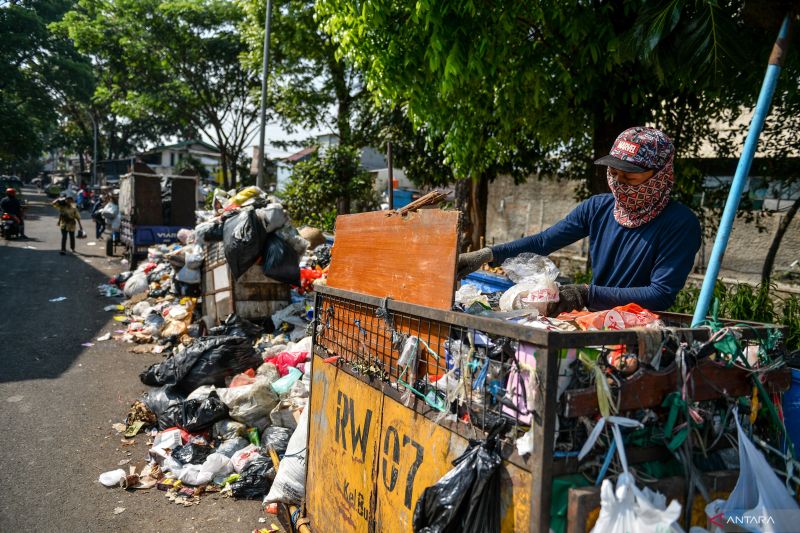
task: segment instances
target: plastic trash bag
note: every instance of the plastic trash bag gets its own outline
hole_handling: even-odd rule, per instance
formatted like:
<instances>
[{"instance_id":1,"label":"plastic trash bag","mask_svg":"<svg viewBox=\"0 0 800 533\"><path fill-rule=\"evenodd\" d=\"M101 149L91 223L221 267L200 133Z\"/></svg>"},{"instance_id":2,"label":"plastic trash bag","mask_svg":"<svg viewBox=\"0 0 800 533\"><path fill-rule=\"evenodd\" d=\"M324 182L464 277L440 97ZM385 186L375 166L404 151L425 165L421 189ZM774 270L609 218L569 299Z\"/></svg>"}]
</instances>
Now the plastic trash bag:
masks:
<instances>
[{"instance_id":1,"label":"plastic trash bag","mask_svg":"<svg viewBox=\"0 0 800 533\"><path fill-rule=\"evenodd\" d=\"M285 351L287 352L282 352L273 357L268 359L267 362L274 364L276 366L280 376L288 375L290 367L297 367L298 364L306 361L310 352L306 351L295 351L291 352Z\"/></svg>"},{"instance_id":2,"label":"plastic trash bag","mask_svg":"<svg viewBox=\"0 0 800 533\"><path fill-rule=\"evenodd\" d=\"M281 502L289 504L294 503L299 503L305 498L305 471L308 436L308 413L309 409L305 409L296 428L289 441L286 452L278 470L276 477L268 494L264 500L265 503Z\"/></svg>"},{"instance_id":3,"label":"plastic trash bag","mask_svg":"<svg viewBox=\"0 0 800 533\"><path fill-rule=\"evenodd\" d=\"M221 420L214 424L212 431L212 436L221 440L225 440L240 437L245 437L247 434L247 429L244 424L230 420Z\"/></svg>"},{"instance_id":4,"label":"plastic trash bag","mask_svg":"<svg viewBox=\"0 0 800 533\"><path fill-rule=\"evenodd\" d=\"M229 314L221 325L211 328L209 332L211 336L235 336L252 338L254 339L262 335L263 328L235 314Z\"/></svg>"},{"instance_id":5,"label":"plastic trash bag","mask_svg":"<svg viewBox=\"0 0 800 533\"><path fill-rule=\"evenodd\" d=\"M717 522L724 521L729 518L743 520L748 530L765 533L797 531L800 509L761 452L743 430L739 422L738 409L734 413L737 426L740 473L736 486L726 501L716 500L710 503L707 510L714 509L718 517L720 511L723 516L717 518ZM711 531L715 533L722 530L716 527Z\"/></svg>"},{"instance_id":6,"label":"plastic trash bag","mask_svg":"<svg viewBox=\"0 0 800 533\"><path fill-rule=\"evenodd\" d=\"M144 394L142 400L145 405L160 419L163 414L173 406L182 403L185 398L170 386L165 386L148 391Z\"/></svg>"},{"instance_id":7,"label":"plastic trash bag","mask_svg":"<svg viewBox=\"0 0 800 533\"><path fill-rule=\"evenodd\" d=\"M263 259L264 258L262 267L264 275L279 282L297 286L300 286L300 276L299 257L297 253L289 244L274 233L266 237Z\"/></svg>"},{"instance_id":8,"label":"plastic trash bag","mask_svg":"<svg viewBox=\"0 0 800 533\"><path fill-rule=\"evenodd\" d=\"M120 486L126 477L126 472L122 469L118 469L116 470L110 471L100 474L98 481L102 484L107 487L111 487Z\"/></svg>"},{"instance_id":9,"label":"plastic trash bag","mask_svg":"<svg viewBox=\"0 0 800 533\"><path fill-rule=\"evenodd\" d=\"M213 480L227 477L233 470L231 463L229 458L219 453L211 453L202 464L188 464L183 467L178 477L179 480L186 484L197 486L207 484Z\"/></svg>"},{"instance_id":10,"label":"plastic trash bag","mask_svg":"<svg viewBox=\"0 0 800 533\"><path fill-rule=\"evenodd\" d=\"M223 229L224 253L233 278L237 280L254 264L262 254L267 234L263 226L252 209L245 209L225 221Z\"/></svg>"},{"instance_id":11,"label":"plastic trash bag","mask_svg":"<svg viewBox=\"0 0 800 533\"><path fill-rule=\"evenodd\" d=\"M211 455L215 450L210 446L188 443L172 450L172 457L184 464L202 464L210 454Z\"/></svg>"},{"instance_id":12,"label":"plastic trash bag","mask_svg":"<svg viewBox=\"0 0 800 533\"><path fill-rule=\"evenodd\" d=\"M263 457L258 447L252 444L247 444L249 445L235 452L231 458L231 461L234 469L237 473L241 473L247 466L258 458Z\"/></svg>"},{"instance_id":13,"label":"plastic trash bag","mask_svg":"<svg viewBox=\"0 0 800 533\"><path fill-rule=\"evenodd\" d=\"M217 392L224 403L228 406L230 418L252 427L265 427L269 422L269 414L279 402L279 396L270 388L271 382L267 376L257 376L253 384L230 388L220 388Z\"/></svg>"},{"instance_id":14,"label":"plastic trash bag","mask_svg":"<svg viewBox=\"0 0 800 533\"><path fill-rule=\"evenodd\" d=\"M455 303L460 305L467 309L475 303L479 303L489 307L488 297L482 294L479 288L474 285L465 283L455 292Z\"/></svg>"},{"instance_id":15,"label":"plastic trash bag","mask_svg":"<svg viewBox=\"0 0 800 533\"><path fill-rule=\"evenodd\" d=\"M131 298L138 294L147 292L149 286L147 276L142 272L135 272L125 283L123 291L127 298Z\"/></svg>"},{"instance_id":16,"label":"plastic trash bag","mask_svg":"<svg viewBox=\"0 0 800 533\"><path fill-rule=\"evenodd\" d=\"M226 456L231 457L240 450L250 445L250 443L248 439L241 437L236 437L225 440L217 446L217 452Z\"/></svg>"},{"instance_id":17,"label":"plastic trash bag","mask_svg":"<svg viewBox=\"0 0 800 533\"><path fill-rule=\"evenodd\" d=\"M303 376L302 372L295 367L288 367L288 373L271 384L272 390L279 395L283 395L287 394L294 384L297 381Z\"/></svg>"},{"instance_id":18,"label":"plastic trash bag","mask_svg":"<svg viewBox=\"0 0 800 533\"><path fill-rule=\"evenodd\" d=\"M425 489L416 504L413 517L413 532L436 533L442 532L491 533L500 531L500 505L499 468L502 462L498 447L499 437L506 429L506 421L501 421L493 427L485 441L471 441L466 451L453 462L454 467L432 486Z\"/></svg>"},{"instance_id":19,"label":"plastic trash bag","mask_svg":"<svg viewBox=\"0 0 800 533\"><path fill-rule=\"evenodd\" d=\"M273 449L279 456L283 456L286 452L289 440L294 430L288 428L277 426L266 427L261 436L261 448L265 456L269 456L269 450Z\"/></svg>"},{"instance_id":20,"label":"plastic trash bag","mask_svg":"<svg viewBox=\"0 0 800 533\"><path fill-rule=\"evenodd\" d=\"M262 362L261 358L254 349L250 339L236 336L220 336L218 337L202 337L181 352L159 363L153 365L140 374L141 383L152 386L167 385L176 385L180 391L190 392L203 385L225 386L225 378L233 376L247 369L259 366Z\"/></svg>"},{"instance_id":21,"label":"plastic trash bag","mask_svg":"<svg viewBox=\"0 0 800 533\"><path fill-rule=\"evenodd\" d=\"M556 281L559 274L558 269L552 261L545 257L530 253L524 253L503 262L502 267L510 279L516 284L502 294L499 304L500 310L506 312L521 309L536 309L540 315L546 316L549 303L559 302L559 287Z\"/></svg>"},{"instance_id":22,"label":"plastic trash bag","mask_svg":"<svg viewBox=\"0 0 800 533\"><path fill-rule=\"evenodd\" d=\"M267 233L272 233L286 224L289 220L281 204L277 203L270 203L265 207L256 209L256 215Z\"/></svg>"},{"instance_id":23,"label":"plastic trash bag","mask_svg":"<svg viewBox=\"0 0 800 533\"><path fill-rule=\"evenodd\" d=\"M642 427L641 422L627 418L610 416L600 419L579 454L579 461L590 451L606 423L610 424L623 472L617 479L616 490L611 480L604 479L601 486L601 507L599 517L591 533L650 533L654 531L684 533L677 523L681 514L681 504L675 499L667 507L665 496L646 488L640 490L636 485L634 477L629 473L627 460L620 426L631 427Z\"/></svg>"},{"instance_id":24,"label":"plastic trash bag","mask_svg":"<svg viewBox=\"0 0 800 533\"><path fill-rule=\"evenodd\" d=\"M204 222L196 226L195 230L196 240L197 243L218 242L223 240L223 222Z\"/></svg>"},{"instance_id":25,"label":"plastic trash bag","mask_svg":"<svg viewBox=\"0 0 800 533\"><path fill-rule=\"evenodd\" d=\"M200 284L202 275L200 271L195 269L189 268L188 266L184 266L175 276L175 279L183 283L190 284Z\"/></svg>"},{"instance_id":26,"label":"plastic trash bag","mask_svg":"<svg viewBox=\"0 0 800 533\"><path fill-rule=\"evenodd\" d=\"M259 457L242 470L239 478L231 484L231 491L233 496L237 498L248 499L259 499L266 495L270 488L271 484L268 473L272 467L271 461L265 457Z\"/></svg>"},{"instance_id":27,"label":"plastic trash bag","mask_svg":"<svg viewBox=\"0 0 800 533\"><path fill-rule=\"evenodd\" d=\"M175 426L182 428L191 433L200 431L211 427L215 422L228 418L228 408L220 399L214 391L207 398L187 400L177 405L170 407L159 419L159 428L163 429Z\"/></svg>"},{"instance_id":28,"label":"plastic trash bag","mask_svg":"<svg viewBox=\"0 0 800 533\"><path fill-rule=\"evenodd\" d=\"M208 397L212 393L210 392L216 391L216 387L212 385L205 385L200 387L199 387L193 391L187 396L186 400L197 399L203 399Z\"/></svg>"}]
</instances>

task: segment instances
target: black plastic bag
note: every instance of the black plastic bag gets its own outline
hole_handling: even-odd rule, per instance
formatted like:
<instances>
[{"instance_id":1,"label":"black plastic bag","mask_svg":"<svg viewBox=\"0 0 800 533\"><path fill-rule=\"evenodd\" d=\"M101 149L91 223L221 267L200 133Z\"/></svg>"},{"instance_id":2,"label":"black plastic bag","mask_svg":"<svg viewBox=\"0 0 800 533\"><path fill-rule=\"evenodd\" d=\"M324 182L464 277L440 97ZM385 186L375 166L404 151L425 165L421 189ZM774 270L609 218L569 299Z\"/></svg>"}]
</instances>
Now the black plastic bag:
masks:
<instances>
[{"instance_id":1,"label":"black plastic bag","mask_svg":"<svg viewBox=\"0 0 800 533\"><path fill-rule=\"evenodd\" d=\"M140 379L144 384L153 386L166 385L176 385L179 391L188 393L203 385L213 385L225 388L225 378L233 376L251 368L256 368L264 362L252 346L252 341L244 336L229 336L202 337L183 351L159 363L153 365L140 374Z\"/></svg>"},{"instance_id":2,"label":"black plastic bag","mask_svg":"<svg viewBox=\"0 0 800 533\"><path fill-rule=\"evenodd\" d=\"M229 315L220 326L209 329L209 335L214 336L226 335L231 336L247 337L253 339L260 337L263 332L263 328L241 317L234 313Z\"/></svg>"},{"instance_id":3,"label":"black plastic bag","mask_svg":"<svg viewBox=\"0 0 800 533\"><path fill-rule=\"evenodd\" d=\"M211 453L214 453L215 449L210 446L189 443L182 446L179 446L172 451L171 456L182 464L202 464Z\"/></svg>"},{"instance_id":4,"label":"black plastic bag","mask_svg":"<svg viewBox=\"0 0 800 533\"><path fill-rule=\"evenodd\" d=\"M282 457L286 452L289 440L293 432L293 430L279 426L269 426L263 430L261 437L261 447L265 456L269 456L269 448L274 449L277 454Z\"/></svg>"},{"instance_id":5,"label":"black plastic bag","mask_svg":"<svg viewBox=\"0 0 800 533\"><path fill-rule=\"evenodd\" d=\"M253 209L242 209L235 215L225 221L223 228L223 247L227 263L235 280L245 273L258 259L262 254L266 237L265 229L258 219Z\"/></svg>"},{"instance_id":6,"label":"black plastic bag","mask_svg":"<svg viewBox=\"0 0 800 533\"><path fill-rule=\"evenodd\" d=\"M491 533L500 531L500 509L499 468L502 462L498 447L499 436L507 426L505 421L501 421L492 430L485 441L471 441L467 450L453 462L454 468L438 480L436 484L425 489L416 504L413 517L413 532L418 533Z\"/></svg>"},{"instance_id":7,"label":"black plastic bag","mask_svg":"<svg viewBox=\"0 0 800 533\"><path fill-rule=\"evenodd\" d=\"M274 470L271 461L266 458L260 458L255 460L242 471L238 480L231 484L232 495L237 498L254 499L260 499L268 493L274 478ZM272 469L272 477L270 480L269 473Z\"/></svg>"},{"instance_id":8,"label":"black plastic bag","mask_svg":"<svg viewBox=\"0 0 800 533\"><path fill-rule=\"evenodd\" d=\"M142 401L156 416L160 420L165 413L174 406L179 405L185 400L184 396L180 394L170 386L162 386L162 387L150 390L143 395Z\"/></svg>"},{"instance_id":9,"label":"black plastic bag","mask_svg":"<svg viewBox=\"0 0 800 533\"><path fill-rule=\"evenodd\" d=\"M264 251L263 269L264 275L277 281L288 284L298 286L300 285L300 278L299 257L297 253L289 244L274 233L267 235Z\"/></svg>"},{"instance_id":10,"label":"black plastic bag","mask_svg":"<svg viewBox=\"0 0 800 533\"><path fill-rule=\"evenodd\" d=\"M204 430L212 426L215 422L228 418L229 414L228 408L217 396L216 392L212 392L207 398L185 400L179 404L170 406L158 419L159 426L161 430L171 427L180 427L191 433Z\"/></svg>"},{"instance_id":11,"label":"black plastic bag","mask_svg":"<svg viewBox=\"0 0 800 533\"><path fill-rule=\"evenodd\" d=\"M315 255L317 260L317 264L322 268L326 268L330 264L331 260L331 252L332 246L326 243L317 246L313 251L314 255Z\"/></svg>"}]
</instances>

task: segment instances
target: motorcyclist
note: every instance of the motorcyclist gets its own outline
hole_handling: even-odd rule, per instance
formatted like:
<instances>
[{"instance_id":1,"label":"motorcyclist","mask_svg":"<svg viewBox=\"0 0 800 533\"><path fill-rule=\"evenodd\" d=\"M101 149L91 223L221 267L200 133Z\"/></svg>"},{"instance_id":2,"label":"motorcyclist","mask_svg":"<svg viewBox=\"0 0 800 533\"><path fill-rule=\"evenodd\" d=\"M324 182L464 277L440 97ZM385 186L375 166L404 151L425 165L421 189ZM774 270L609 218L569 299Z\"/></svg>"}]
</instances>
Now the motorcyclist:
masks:
<instances>
[{"instance_id":1,"label":"motorcyclist","mask_svg":"<svg viewBox=\"0 0 800 533\"><path fill-rule=\"evenodd\" d=\"M21 203L19 201L16 197L16 190L12 187L8 187L5 192L6 196L0 202L0 211L11 215L19 225L20 236L23 238L27 238L24 231L24 215Z\"/></svg>"}]
</instances>

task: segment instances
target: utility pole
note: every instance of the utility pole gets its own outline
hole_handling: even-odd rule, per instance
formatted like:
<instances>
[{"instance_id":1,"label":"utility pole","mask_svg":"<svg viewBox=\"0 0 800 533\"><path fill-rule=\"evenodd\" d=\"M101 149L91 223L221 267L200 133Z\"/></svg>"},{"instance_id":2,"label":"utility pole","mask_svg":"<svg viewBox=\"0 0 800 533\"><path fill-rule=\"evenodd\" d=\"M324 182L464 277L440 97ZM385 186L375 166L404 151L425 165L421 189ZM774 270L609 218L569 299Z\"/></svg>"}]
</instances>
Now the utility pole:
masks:
<instances>
[{"instance_id":1,"label":"utility pole","mask_svg":"<svg viewBox=\"0 0 800 533\"><path fill-rule=\"evenodd\" d=\"M266 0L265 25L265 32L263 48L262 79L260 106L260 126L258 152L258 170L256 184L258 187L263 189L264 185L265 145L265 131L266 101L267 86L269 62L269 47L270 33L271 11L271 0Z\"/></svg>"},{"instance_id":2,"label":"utility pole","mask_svg":"<svg viewBox=\"0 0 800 533\"><path fill-rule=\"evenodd\" d=\"M394 207L393 194L393 161L392 146L391 141L387 141L387 161L388 195L388 209L392 211Z\"/></svg>"}]
</instances>

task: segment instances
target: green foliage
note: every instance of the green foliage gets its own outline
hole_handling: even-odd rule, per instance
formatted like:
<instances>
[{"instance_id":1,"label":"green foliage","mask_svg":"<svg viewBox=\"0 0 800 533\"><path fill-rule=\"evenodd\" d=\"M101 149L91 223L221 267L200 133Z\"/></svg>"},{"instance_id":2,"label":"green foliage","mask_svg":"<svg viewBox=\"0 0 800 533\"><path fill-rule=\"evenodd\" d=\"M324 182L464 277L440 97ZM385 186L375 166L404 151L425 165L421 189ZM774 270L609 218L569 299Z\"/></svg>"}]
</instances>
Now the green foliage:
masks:
<instances>
[{"instance_id":1,"label":"green foliage","mask_svg":"<svg viewBox=\"0 0 800 533\"><path fill-rule=\"evenodd\" d=\"M156 119L158 124L183 133L186 139L199 131L205 133L221 153L224 178L229 181L236 165L252 135L257 115L251 96L258 86L257 77L240 63L240 57L246 49L237 26L243 21L243 12L236 3L224 0L79 0L76 9L67 14L55 28L69 36L80 50L95 57L98 70L108 76L95 92L94 99L110 107L112 112L132 120Z\"/></svg>"},{"instance_id":2,"label":"green foliage","mask_svg":"<svg viewBox=\"0 0 800 533\"><path fill-rule=\"evenodd\" d=\"M780 324L787 327L786 344L790 350L800 349L800 299L794 295L783 298L773 294L776 288L774 285L762 285L754 286L743 283L727 286L718 281L714 291L714 299L719 305L719 317L728 319ZM699 287L688 286L679 292L674 305L670 308L670 312L693 314L696 306L700 291Z\"/></svg>"},{"instance_id":3,"label":"green foliage","mask_svg":"<svg viewBox=\"0 0 800 533\"><path fill-rule=\"evenodd\" d=\"M291 178L285 189L280 195L289 214L295 224L313 226L323 230L330 231L334 229L336 216L352 209L356 212L374 210L378 203L373 190L373 182L370 174L359 168L358 152L353 148L342 146L335 146L327 149L322 156L314 155L310 160L298 163L294 166ZM343 209L344 202L352 202L348 209Z\"/></svg>"}]
</instances>

